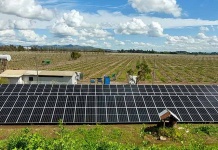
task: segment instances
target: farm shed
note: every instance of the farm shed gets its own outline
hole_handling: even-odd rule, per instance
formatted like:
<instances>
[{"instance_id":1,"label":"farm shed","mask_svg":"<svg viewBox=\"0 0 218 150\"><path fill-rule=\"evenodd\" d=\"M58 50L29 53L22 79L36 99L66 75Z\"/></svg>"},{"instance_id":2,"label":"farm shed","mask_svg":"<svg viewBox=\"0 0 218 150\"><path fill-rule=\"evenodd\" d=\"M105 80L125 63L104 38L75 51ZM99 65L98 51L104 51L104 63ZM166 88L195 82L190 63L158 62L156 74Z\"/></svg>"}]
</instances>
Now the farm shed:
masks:
<instances>
[{"instance_id":1,"label":"farm shed","mask_svg":"<svg viewBox=\"0 0 218 150\"><path fill-rule=\"evenodd\" d=\"M38 72L35 70L7 70L0 74L0 77L7 78L9 79L10 84L50 84L77 84L77 81L80 80L80 72L68 71L51 71L39 70Z\"/></svg>"},{"instance_id":2,"label":"farm shed","mask_svg":"<svg viewBox=\"0 0 218 150\"><path fill-rule=\"evenodd\" d=\"M174 113L167 109L165 110L163 110L160 114L159 112L159 116L161 120L162 121L163 121L165 127L165 123L167 120L167 123L168 121L167 126L172 127L176 125L178 120L179 122L180 120Z\"/></svg>"}]
</instances>

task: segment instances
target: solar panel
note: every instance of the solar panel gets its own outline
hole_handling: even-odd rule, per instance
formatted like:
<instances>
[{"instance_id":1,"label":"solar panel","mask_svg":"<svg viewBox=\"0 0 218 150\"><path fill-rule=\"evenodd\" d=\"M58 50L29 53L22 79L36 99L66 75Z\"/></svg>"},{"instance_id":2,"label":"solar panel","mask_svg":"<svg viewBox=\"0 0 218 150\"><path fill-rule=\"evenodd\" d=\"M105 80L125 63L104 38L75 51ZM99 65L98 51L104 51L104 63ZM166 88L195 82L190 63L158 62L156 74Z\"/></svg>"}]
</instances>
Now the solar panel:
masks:
<instances>
[{"instance_id":1,"label":"solar panel","mask_svg":"<svg viewBox=\"0 0 218 150\"><path fill-rule=\"evenodd\" d=\"M218 122L218 85L47 85L43 84L29 85L2 84L0 87L0 124L33 124L31 123L44 124L57 123L61 118L64 123L140 123L159 122L160 120L158 113L162 112L163 110L168 109L172 112L177 115L181 122Z\"/></svg>"}]
</instances>

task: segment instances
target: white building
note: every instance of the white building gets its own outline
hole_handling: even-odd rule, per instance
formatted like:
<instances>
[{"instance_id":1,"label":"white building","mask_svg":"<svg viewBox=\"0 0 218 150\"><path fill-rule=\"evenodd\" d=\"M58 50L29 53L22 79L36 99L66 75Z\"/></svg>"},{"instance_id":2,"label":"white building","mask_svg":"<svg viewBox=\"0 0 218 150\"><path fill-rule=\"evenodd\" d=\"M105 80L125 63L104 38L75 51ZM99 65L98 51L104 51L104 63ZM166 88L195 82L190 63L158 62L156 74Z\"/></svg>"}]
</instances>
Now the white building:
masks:
<instances>
[{"instance_id":1,"label":"white building","mask_svg":"<svg viewBox=\"0 0 218 150\"><path fill-rule=\"evenodd\" d=\"M80 72L68 71L48 71L40 70L42 71L30 70L7 70L0 74L0 78L6 78L8 79L10 84L77 84L77 81L80 80Z\"/></svg>"}]
</instances>

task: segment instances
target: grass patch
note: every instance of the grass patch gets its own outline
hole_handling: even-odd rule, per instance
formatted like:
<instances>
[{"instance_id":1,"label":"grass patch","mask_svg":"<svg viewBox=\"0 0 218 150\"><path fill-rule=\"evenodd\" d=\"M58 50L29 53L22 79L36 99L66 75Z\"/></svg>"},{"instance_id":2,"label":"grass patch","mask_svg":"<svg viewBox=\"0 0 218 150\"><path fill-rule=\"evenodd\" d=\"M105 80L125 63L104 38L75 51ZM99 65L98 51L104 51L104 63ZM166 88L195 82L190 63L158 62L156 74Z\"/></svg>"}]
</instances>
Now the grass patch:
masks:
<instances>
[{"instance_id":1,"label":"grass patch","mask_svg":"<svg viewBox=\"0 0 218 150\"><path fill-rule=\"evenodd\" d=\"M218 125L191 125L185 124L179 125L175 128L159 128L154 125L87 125L81 126L77 125L73 126L64 126L60 124L59 126L34 126L20 127L16 130L12 130L7 126L2 128L2 134L6 133L11 135L0 140L0 149L45 149L66 150L70 149L93 150L108 150L114 149L127 150L125 149L144 150L187 150L200 149L204 150L211 149L217 149L218 145L217 143L218 137L217 133ZM157 140L157 136L163 136L168 137L166 141Z\"/></svg>"}]
</instances>

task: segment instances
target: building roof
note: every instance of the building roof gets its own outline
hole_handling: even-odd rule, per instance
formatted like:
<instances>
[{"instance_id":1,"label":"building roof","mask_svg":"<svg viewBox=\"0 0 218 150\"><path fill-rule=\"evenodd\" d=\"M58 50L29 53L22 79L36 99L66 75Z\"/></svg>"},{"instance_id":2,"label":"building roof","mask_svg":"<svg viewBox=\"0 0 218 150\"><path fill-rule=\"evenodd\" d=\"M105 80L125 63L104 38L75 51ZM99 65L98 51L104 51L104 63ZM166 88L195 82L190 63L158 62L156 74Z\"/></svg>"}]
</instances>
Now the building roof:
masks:
<instances>
[{"instance_id":1,"label":"building roof","mask_svg":"<svg viewBox=\"0 0 218 150\"><path fill-rule=\"evenodd\" d=\"M37 75L37 71L35 70L8 70L4 71L1 75L0 73L0 77L5 77L9 78L20 77L24 75L32 76L36 76ZM72 76L77 72L73 71L53 71L39 70L38 73L39 76Z\"/></svg>"},{"instance_id":2,"label":"building roof","mask_svg":"<svg viewBox=\"0 0 218 150\"><path fill-rule=\"evenodd\" d=\"M178 121L180 121L180 120L174 113L167 109L164 110L160 113L159 114L160 119L164 119L162 120L166 119L171 116L174 118Z\"/></svg>"}]
</instances>

